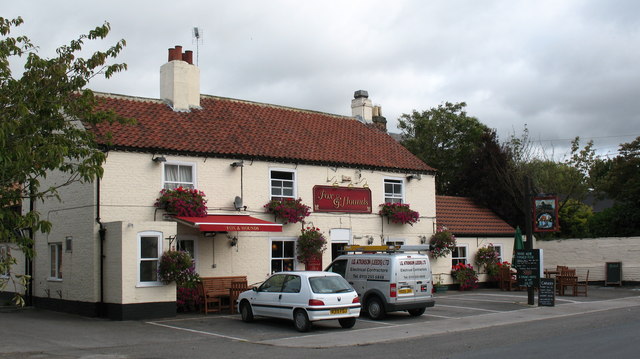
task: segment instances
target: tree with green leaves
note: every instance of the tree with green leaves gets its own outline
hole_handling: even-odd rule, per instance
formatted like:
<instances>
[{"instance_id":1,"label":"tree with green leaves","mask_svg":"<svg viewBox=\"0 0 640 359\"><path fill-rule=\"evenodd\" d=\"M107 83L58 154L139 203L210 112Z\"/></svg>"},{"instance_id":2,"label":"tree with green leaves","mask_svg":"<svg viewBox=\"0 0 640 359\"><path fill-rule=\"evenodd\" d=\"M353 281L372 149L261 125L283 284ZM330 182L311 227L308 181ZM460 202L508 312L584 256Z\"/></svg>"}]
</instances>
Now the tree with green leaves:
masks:
<instances>
[{"instance_id":1,"label":"tree with green leaves","mask_svg":"<svg viewBox=\"0 0 640 359\"><path fill-rule=\"evenodd\" d=\"M126 64L119 63L109 64L121 51L126 43L122 39L106 50L94 52L89 58L79 56L86 41L105 39L110 31L110 25L106 23L58 48L55 57L49 58L40 57L37 52L38 48L25 36L10 37L11 30L23 24L22 18L8 19L0 17L0 106L2 110L0 114L0 243L9 243L12 247L21 250L28 259L34 256L29 231L49 232L51 224L41 218L39 213L21 203L57 197L58 189L76 182L90 182L101 176L105 154L98 146L94 134L84 130L84 125L92 125L106 121L121 121L114 113L93 110L97 100L93 93L85 87L93 77L101 75L107 78L126 69ZM66 175L66 181L53 187L42 187L41 182L52 170ZM9 272L15 260L8 254L0 262L0 274ZM23 65L24 71L17 76L12 73L11 66ZM0 291L8 284L5 276L0 281ZM24 284L28 278L19 278Z\"/></svg>"},{"instance_id":2,"label":"tree with green leaves","mask_svg":"<svg viewBox=\"0 0 640 359\"><path fill-rule=\"evenodd\" d=\"M625 236L640 235L640 137L637 137L634 141L620 145L619 155L612 159L598 160L591 170L591 182L595 191L608 196L616 201L614 207L607 209L600 213L595 214L590 224L593 235L608 235Z\"/></svg>"},{"instance_id":3,"label":"tree with green leaves","mask_svg":"<svg viewBox=\"0 0 640 359\"><path fill-rule=\"evenodd\" d=\"M399 127L402 132L403 139L402 144L410 151L429 165L437 169L436 180L436 193L443 195L460 195L460 182L463 178L462 173L464 163L480 144L482 135L490 129L473 117L467 116L465 109L466 103L451 103L447 102L435 108L421 112L413 110L411 114L403 114L399 119Z\"/></svg>"}]
</instances>

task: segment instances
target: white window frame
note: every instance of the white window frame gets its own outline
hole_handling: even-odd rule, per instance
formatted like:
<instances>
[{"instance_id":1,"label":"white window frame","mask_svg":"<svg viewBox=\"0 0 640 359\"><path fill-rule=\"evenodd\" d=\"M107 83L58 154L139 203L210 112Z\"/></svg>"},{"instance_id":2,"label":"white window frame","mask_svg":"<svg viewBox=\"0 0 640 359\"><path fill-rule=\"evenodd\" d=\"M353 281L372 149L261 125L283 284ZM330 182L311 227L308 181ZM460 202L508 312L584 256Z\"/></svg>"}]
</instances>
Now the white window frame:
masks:
<instances>
[{"instance_id":1,"label":"white window frame","mask_svg":"<svg viewBox=\"0 0 640 359\"><path fill-rule=\"evenodd\" d=\"M396 200L400 199L400 203L406 203L405 198L405 190L406 186L404 178L398 177L383 177L383 203L388 203L390 202L395 203L399 202L393 202L388 199ZM392 193L390 192L386 192L386 184L391 182L392 180L394 184L399 184L401 187L401 192L399 196L394 192Z\"/></svg>"},{"instance_id":2,"label":"white window frame","mask_svg":"<svg viewBox=\"0 0 640 359\"><path fill-rule=\"evenodd\" d=\"M468 245L466 244L459 244L461 245L456 245L456 247L452 253L451 252L452 258L452 266L454 266L459 263L469 264L469 256ZM454 254L458 248L464 248L465 255L463 256L454 256Z\"/></svg>"},{"instance_id":3,"label":"white window frame","mask_svg":"<svg viewBox=\"0 0 640 359\"><path fill-rule=\"evenodd\" d=\"M277 168L269 168L269 181L268 185L269 191L269 199L278 198L284 198L297 199L297 171L293 169ZM291 173L293 176L292 196L274 196L272 191L273 191L272 181L274 180L272 177L273 172L282 172ZM281 179L276 179L279 180Z\"/></svg>"},{"instance_id":4,"label":"white window frame","mask_svg":"<svg viewBox=\"0 0 640 359\"><path fill-rule=\"evenodd\" d=\"M6 258L10 256L10 252L9 245L7 244L0 244L0 261L2 261L6 260ZM8 278L9 276L9 268L7 268L6 272L0 273L0 278Z\"/></svg>"},{"instance_id":5,"label":"white window frame","mask_svg":"<svg viewBox=\"0 0 640 359\"><path fill-rule=\"evenodd\" d=\"M161 257L163 253L163 233L158 231L144 231L138 233L137 258L137 274L136 278L137 282L137 287L144 287L159 286L163 284L160 280L154 281L141 281L141 273L140 268L143 261L157 261L159 267L159 262ZM157 257L142 258L142 241L143 237L155 237L157 241Z\"/></svg>"},{"instance_id":6,"label":"white window frame","mask_svg":"<svg viewBox=\"0 0 640 359\"><path fill-rule=\"evenodd\" d=\"M387 238L385 241L385 245L402 245L406 244L406 240L402 238Z\"/></svg>"},{"instance_id":7,"label":"white window frame","mask_svg":"<svg viewBox=\"0 0 640 359\"><path fill-rule=\"evenodd\" d=\"M49 259L50 263L49 276L48 280L53 281L62 281L62 264L63 242L56 242L54 243L49 243Z\"/></svg>"},{"instance_id":8,"label":"white window frame","mask_svg":"<svg viewBox=\"0 0 640 359\"><path fill-rule=\"evenodd\" d=\"M196 163L192 162L171 161L163 162L162 175L162 188L169 189L169 188L173 189L181 186L184 188L197 188L197 178ZM176 166L191 167L192 178L192 182L185 182L177 181L169 182L166 177L166 166ZM169 184L177 186L174 187L168 187Z\"/></svg>"},{"instance_id":9,"label":"white window frame","mask_svg":"<svg viewBox=\"0 0 640 359\"><path fill-rule=\"evenodd\" d=\"M501 263L503 262L503 245L501 244L492 244L491 246L496 249L499 255L498 258L498 262Z\"/></svg>"},{"instance_id":10,"label":"white window frame","mask_svg":"<svg viewBox=\"0 0 640 359\"><path fill-rule=\"evenodd\" d=\"M292 259L293 266L291 269L292 271L295 270L298 265L296 249L296 242L297 238L293 237L281 237L279 238L273 238L270 240L269 253L269 273L276 273L273 270L273 261L278 260L282 261L288 259ZM293 245L293 257L273 257L273 248L274 242L291 242Z\"/></svg>"},{"instance_id":11,"label":"white window frame","mask_svg":"<svg viewBox=\"0 0 640 359\"><path fill-rule=\"evenodd\" d=\"M198 255L198 241L196 236L186 235L179 235L176 240L176 249L179 250L185 250L180 246L180 242L188 241L193 242L193 253L187 252L191 255L193 260L196 267L196 273L197 271L197 265L198 261L196 260Z\"/></svg>"}]
</instances>

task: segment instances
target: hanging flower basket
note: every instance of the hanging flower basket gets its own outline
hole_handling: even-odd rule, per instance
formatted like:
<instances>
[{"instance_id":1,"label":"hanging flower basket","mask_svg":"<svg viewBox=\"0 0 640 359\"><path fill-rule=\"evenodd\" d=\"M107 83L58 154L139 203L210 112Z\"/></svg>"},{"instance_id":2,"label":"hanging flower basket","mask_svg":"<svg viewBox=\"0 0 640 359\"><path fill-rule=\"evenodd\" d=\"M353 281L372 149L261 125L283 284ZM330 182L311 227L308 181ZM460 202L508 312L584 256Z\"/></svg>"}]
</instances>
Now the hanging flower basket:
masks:
<instances>
[{"instance_id":1,"label":"hanging flower basket","mask_svg":"<svg viewBox=\"0 0 640 359\"><path fill-rule=\"evenodd\" d=\"M460 290L470 290L474 289L478 287L478 279L477 274L473 268L473 266L469 264L460 263L452 267L452 271L451 273L454 280L458 282Z\"/></svg>"},{"instance_id":2,"label":"hanging flower basket","mask_svg":"<svg viewBox=\"0 0 640 359\"><path fill-rule=\"evenodd\" d=\"M484 267L487 274L490 280L497 280L498 274L499 253L493 245L489 244L488 246L482 247L477 250L475 257L475 262L478 268Z\"/></svg>"},{"instance_id":3,"label":"hanging flower basket","mask_svg":"<svg viewBox=\"0 0 640 359\"><path fill-rule=\"evenodd\" d=\"M395 203L386 203L378 205L381 207L379 215L388 217L391 222L399 224L407 224L412 225L419 221L419 213L410 209L409 204Z\"/></svg>"},{"instance_id":4,"label":"hanging flower basket","mask_svg":"<svg viewBox=\"0 0 640 359\"><path fill-rule=\"evenodd\" d=\"M301 230L301 234L298 238L296 245L297 257L298 261L306 263L312 260L320 258L326 249L326 239L322 233L321 233L319 228L311 227L306 227Z\"/></svg>"},{"instance_id":5,"label":"hanging flower basket","mask_svg":"<svg viewBox=\"0 0 640 359\"><path fill-rule=\"evenodd\" d=\"M163 253L160 259L158 274L159 280L166 284L174 282L179 286L186 287L194 287L200 280L199 274L195 272L195 265L189 253L185 251L168 250Z\"/></svg>"},{"instance_id":6,"label":"hanging flower basket","mask_svg":"<svg viewBox=\"0 0 640 359\"><path fill-rule=\"evenodd\" d=\"M436 233L432 235L429 242L432 248L430 253L433 258L445 257L450 254L452 250L456 247L456 237L452 233L447 230L442 229L438 229Z\"/></svg>"},{"instance_id":7,"label":"hanging flower basket","mask_svg":"<svg viewBox=\"0 0 640 359\"><path fill-rule=\"evenodd\" d=\"M306 217L310 215L310 207L302 203L300 198L295 200L291 199L277 200L272 200L263 206L265 207L267 213L271 213L275 215L276 219L279 218L283 220L283 224L302 222Z\"/></svg>"},{"instance_id":8,"label":"hanging flower basket","mask_svg":"<svg viewBox=\"0 0 640 359\"><path fill-rule=\"evenodd\" d=\"M179 216L194 217L205 217L207 214L206 200L204 198L206 195L201 191L194 189L186 189L182 187L179 187L175 189L162 189L159 196L154 204L155 207L165 209L168 213L175 214Z\"/></svg>"}]
</instances>

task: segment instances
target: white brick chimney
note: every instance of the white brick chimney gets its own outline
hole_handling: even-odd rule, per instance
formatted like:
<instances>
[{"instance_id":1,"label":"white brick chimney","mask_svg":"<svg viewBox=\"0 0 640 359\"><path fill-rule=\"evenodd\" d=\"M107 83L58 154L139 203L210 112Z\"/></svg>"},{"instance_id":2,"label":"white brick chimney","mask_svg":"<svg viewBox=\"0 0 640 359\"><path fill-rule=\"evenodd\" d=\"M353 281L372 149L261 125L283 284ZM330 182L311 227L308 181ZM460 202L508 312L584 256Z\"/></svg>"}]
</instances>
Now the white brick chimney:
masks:
<instances>
[{"instance_id":1,"label":"white brick chimney","mask_svg":"<svg viewBox=\"0 0 640 359\"><path fill-rule=\"evenodd\" d=\"M359 90L354 92L354 98L351 103L352 112L352 116L361 121L365 123L372 123L373 112L373 108L372 101L368 99L368 92L364 90Z\"/></svg>"},{"instance_id":2,"label":"white brick chimney","mask_svg":"<svg viewBox=\"0 0 640 359\"><path fill-rule=\"evenodd\" d=\"M182 46L175 46L175 48L169 48L168 62L161 66L160 71L160 98L166 101L170 104L174 111L188 111L192 108L200 108L200 73L199 68L193 65L193 51L188 51L182 52Z\"/></svg>"}]
</instances>

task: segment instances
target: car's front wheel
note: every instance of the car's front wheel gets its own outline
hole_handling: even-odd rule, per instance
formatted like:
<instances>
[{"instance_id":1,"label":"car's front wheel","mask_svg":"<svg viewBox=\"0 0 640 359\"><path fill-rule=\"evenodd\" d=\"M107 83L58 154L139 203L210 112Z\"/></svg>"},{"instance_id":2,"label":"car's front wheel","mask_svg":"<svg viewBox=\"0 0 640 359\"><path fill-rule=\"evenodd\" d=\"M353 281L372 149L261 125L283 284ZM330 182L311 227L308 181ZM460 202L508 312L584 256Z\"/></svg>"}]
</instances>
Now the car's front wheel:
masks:
<instances>
[{"instance_id":1,"label":"car's front wheel","mask_svg":"<svg viewBox=\"0 0 640 359\"><path fill-rule=\"evenodd\" d=\"M303 310L299 309L294 312L294 319L293 317L295 329L299 331L300 332L306 332L310 329L311 325L311 321L310 323L307 313Z\"/></svg>"},{"instance_id":2,"label":"car's front wheel","mask_svg":"<svg viewBox=\"0 0 640 359\"><path fill-rule=\"evenodd\" d=\"M253 321L254 317L251 306L248 302L245 301L241 303L240 308L241 317L243 322L249 322Z\"/></svg>"},{"instance_id":3,"label":"car's front wheel","mask_svg":"<svg viewBox=\"0 0 640 359\"><path fill-rule=\"evenodd\" d=\"M356 321L356 319L355 317L352 317L348 318L344 318L338 319L339 323L340 323L341 327L346 329L351 328L355 325Z\"/></svg>"}]
</instances>

